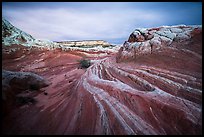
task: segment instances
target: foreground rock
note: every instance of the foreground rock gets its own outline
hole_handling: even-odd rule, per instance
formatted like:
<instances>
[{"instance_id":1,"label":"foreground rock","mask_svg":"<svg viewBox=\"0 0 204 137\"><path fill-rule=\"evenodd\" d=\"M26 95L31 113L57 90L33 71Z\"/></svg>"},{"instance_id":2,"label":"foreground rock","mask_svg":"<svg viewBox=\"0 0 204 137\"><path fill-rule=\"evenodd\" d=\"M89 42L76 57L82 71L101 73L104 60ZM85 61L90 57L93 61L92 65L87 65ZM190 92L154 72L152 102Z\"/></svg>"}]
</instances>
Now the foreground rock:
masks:
<instances>
[{"instance_id":1,"label":"foreground rock","mask_svg":"<svg viewBox=\"0 0 204 137\"><path fill-rule=\"evenodd\" d=\"M4 114L8 113L9 109L13 106L16 99L16 95L26 90L38 90L49 85L50 83L42 77L33 73L27 72L14 72L10 71L2 70L2 97L4 110Z\"/></svg>"}]
</instances>

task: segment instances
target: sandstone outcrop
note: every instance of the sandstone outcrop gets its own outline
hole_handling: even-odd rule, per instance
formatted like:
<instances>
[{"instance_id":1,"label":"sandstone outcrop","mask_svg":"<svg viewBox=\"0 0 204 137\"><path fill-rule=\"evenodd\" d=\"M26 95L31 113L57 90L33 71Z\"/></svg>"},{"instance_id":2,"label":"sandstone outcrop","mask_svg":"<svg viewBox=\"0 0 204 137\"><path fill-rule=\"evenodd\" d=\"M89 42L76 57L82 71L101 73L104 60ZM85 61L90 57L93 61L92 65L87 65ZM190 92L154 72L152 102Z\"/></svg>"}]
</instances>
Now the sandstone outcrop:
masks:
<instances>
[{"instance_id":1,"label":"sandstone outcrop","mask_svg":"<svg viewBox=\"0 0 204 137\"><path fill-rule=\"evenodd\" d=\"M7 45L8 46L14 44L18 44L19 46L19 44L27 46L31 46L35 39L30 35L22 31L14 26L9 22L3 18L2 19L2 43L3 45Z\"/></svg>"},{"instance_id":2,"label":"sandstone outcrop","mask_svg":"<svg viewBox=\"0 0 204 137\"><path fill-rule=\"evenodd\" d=\"M46 48L30 47L19 45L2 46L2 69L7 71L2 72L3 76L2 81L3 86L2 99L4 101L8 99L13 101L16 93L22 97L28 97L22 102L32 102L11 109L2 119L2 134L6 135L11 134L29 134L48 135L52 134L65 135L169 135L202 135L202 35L200 27L189 27L184 25L179 27L162 27L150 29L138 29L120 49L116 57L116 52L102 56L94 56L102 52L89 50L71 50L65 51L60 49L54 48L50 50ZM86 69L80 67L79 60L84 58L91 60L91 65ZM29 89L37 89L42 86L41 92L33 92ZM49 80L49 87L46 83L43 79ZM32 72L36 74L28 74L23 72ZM33 103L32 97L37 103ZM28 90L22 93L21 90ZM128 62L126 60L133 60Z\"/></svg>"},{"instance_id":3,"label":"sandstone outcrop","mask_svg":"<svg viewBox=\"0 0 204 137\"><path fill-rule=\"evenodd\" d=\"M195 35L201 34L202 32L202 26L196 25L192 26L180 25L177 26L164 26L156 28L140 28L135 30L130 36L128 40L123 45L123 46L117 56L117 61L120 62L120 61L129 59L129 60L137 58L138 55L151 54L152 52L156 52L160 50L162 48L166 48L171 47L172 43L177 43L184 44L191 41L189 40Z\"/></svg>"},{"instance_id":4,"label":"sandstone outcrop","mask_svg":"<svg viewBox=\"0 0 204 137\"><path fill-rule=\"evenodd\" d=\"M176 49L172 48L167 50L160 50L159 54L154 53L139 57L136 62L130 62L116 63L115 55L108 56L99 58L91 57L92 65L86 69L79 69L80 65L78 61L83 57L79 54L75 54L59 50L33 50L29 51L25 50L25 56L14 61L4 58L3 63L3 68L15 71L31 71L49 80L52 84L44 88L45 93L39 92L34 97L38 102L34 104L14 109L3 121L3 134L39 134L43 135L50 134L80 134L85 135L100 134L129 135L127 134L161 135L182 134L184 135L193 134L197 135L202 133L202 52L200 43L202 37L195 36L190 45L179 45L183 48L189 47L187 51L180 49ZM19 53L19 50L14 51Z\"/></svg>"}]
</instances>

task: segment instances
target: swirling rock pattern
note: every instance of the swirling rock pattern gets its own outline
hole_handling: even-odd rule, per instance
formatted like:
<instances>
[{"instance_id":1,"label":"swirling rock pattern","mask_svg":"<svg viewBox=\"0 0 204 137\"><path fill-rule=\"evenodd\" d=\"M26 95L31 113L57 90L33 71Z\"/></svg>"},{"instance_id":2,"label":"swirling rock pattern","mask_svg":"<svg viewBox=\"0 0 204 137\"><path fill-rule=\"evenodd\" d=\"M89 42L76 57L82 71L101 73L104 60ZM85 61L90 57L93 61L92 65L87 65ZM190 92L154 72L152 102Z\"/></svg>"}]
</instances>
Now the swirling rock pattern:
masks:
<instances>
[{"instance_id":1,"label":"swirling rock pattern","mask_svg":"<svg viewBox=\"0 0 204 137\"><path fill-rule=\"evenodd\" d=\"M124 135L174 135L202 134L202 40L202 30L199 26L189 27L184 25L177 27L162 27L150 29L137 29L124 44L117 53L113 52L100 56L100 55L107 51L77 50L73 50L65 51L59 48L55 48L52 50L45 48L20 46L16 43L10 46L2 46L2 69L12 71L33 72L46 79L51 84L37 92L30 92L26 87L27 92L22 94L28 94L34 98L37 102L14 107L9 114L3 117L2 126L2 134L37 134L41 135L58 134L62 135L66 134L99 135L103 134ZM86 69L80 69L79 60L85 56L91 60L91 66ZM15 87L9 90L11 94L15 92Z\"/></svg>"},{"instance_id":2,"label":"swirling rock pattern","mask_svg":"<svg viewBox=\"0 0 204 137\"><path fill-rule=\"evenodd\" d=\"M29 71L34 72L48 79L52 84L43 90L49 94L44 96L43 92L39 92L35 97L37 103L14 109L3 121L3 134L81 134L85 135L94 134L113 134L117 135L142 134L148 135L184 134L201 134L202 128L202 79L201 54L188 52L173 48L159 53L161 54L151 54L137 58L137 62L130 62L116 63L115 55L108 56L101 58L89 58L94 62L88 69L78 69L79 65L78 61L82 56L61 51L37 50L33 50L24 57L12 62L11 60L3 59L3 68L18 71ZM185 61L193 62L190 64ZM168 53L172 53L170 57ZM177 58L178 56L183 58Z\"/></svg>"}]
</instances>

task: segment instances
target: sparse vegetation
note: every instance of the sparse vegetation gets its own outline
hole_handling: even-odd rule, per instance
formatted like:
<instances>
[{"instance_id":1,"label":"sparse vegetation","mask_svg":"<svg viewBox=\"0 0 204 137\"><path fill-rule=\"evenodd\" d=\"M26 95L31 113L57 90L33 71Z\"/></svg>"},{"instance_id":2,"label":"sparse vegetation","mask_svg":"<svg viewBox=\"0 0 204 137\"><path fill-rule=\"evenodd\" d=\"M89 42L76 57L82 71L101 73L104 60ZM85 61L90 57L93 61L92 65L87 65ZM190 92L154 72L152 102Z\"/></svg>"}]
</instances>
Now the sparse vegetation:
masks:
<instances>
[{"instance_id":1,"label":"sparse vegetation","mask_svg":"<svg viewBox=\"0 0 204 137\"><path fill-rule=\"evenodd\" d=\"M88 68L91 64L90 60L88 59L84 59L84 58L78 61L80 62L80 67L83 68Z\"/></svg>"}]
</instances>

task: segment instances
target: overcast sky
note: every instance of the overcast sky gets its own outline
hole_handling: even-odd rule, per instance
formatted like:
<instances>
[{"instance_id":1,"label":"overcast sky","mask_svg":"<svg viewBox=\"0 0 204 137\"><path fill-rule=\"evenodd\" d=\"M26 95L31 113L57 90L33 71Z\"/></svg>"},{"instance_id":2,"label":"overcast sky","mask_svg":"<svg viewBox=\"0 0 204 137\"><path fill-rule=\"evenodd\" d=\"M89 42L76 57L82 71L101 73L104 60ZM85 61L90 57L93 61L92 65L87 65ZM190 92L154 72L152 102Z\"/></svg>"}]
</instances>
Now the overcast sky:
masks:
<instances>
[{"instance_id":1,"label":"overcast sky","mask_svg":"<svg viewBox=\"0 0 204 137\"><path fill-rule=\"evenodd\" d=\"M122 44L136 28L140 27L155 27L165 25L175 25L179 24L194 25L202 25L202 2L58 2L3 2L2 5L2 16L15 26L24 31L30 34L34 37L40 39L48 39L53 41L68 40L105 40L111 43Z\"/></svg>"}]
</instances>

